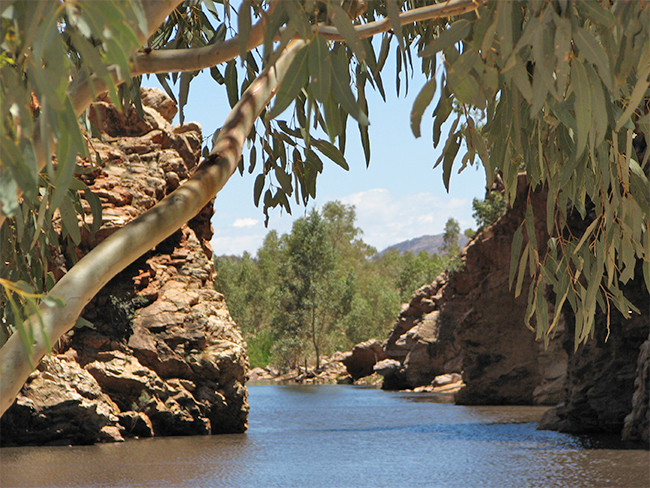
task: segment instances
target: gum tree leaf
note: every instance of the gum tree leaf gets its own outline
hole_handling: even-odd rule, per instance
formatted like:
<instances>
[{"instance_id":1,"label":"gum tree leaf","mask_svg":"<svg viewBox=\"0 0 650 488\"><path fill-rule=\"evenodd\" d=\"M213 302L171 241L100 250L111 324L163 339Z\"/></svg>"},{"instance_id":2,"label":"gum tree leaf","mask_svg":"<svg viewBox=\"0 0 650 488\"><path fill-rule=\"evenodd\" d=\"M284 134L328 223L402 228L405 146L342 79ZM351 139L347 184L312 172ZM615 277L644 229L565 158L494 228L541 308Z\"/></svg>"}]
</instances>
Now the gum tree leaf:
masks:
<instances>
[{"instance_id":1,"label":"gum tree leaf","mask_svg":"<svg viewBox=\"0 0 650 488\"><path fill-rule=\"evenodd\" d=\"M311 77L311 86L317 99L323 103L329 98L331 85L331 75L332 67L330 59L331 55L325 39L319 34L314 37L309 46L309 60L308 58L309 73Z\"/></svg>"},{"instance_id":2,"label":"gum tree leaf","mask_svg":"<svg viewBox=\"0 0 650 488\"><path fill-rule=\"evenodd\" d=\"M425 47L418 55L421 57L426 57L435 55L439 51L443 50L466 38L471 30L471 23L464 19L460 19L452 24L449 28L442 32L439 37Z\"/></svg>"},{"instance_id":3,"label":"gum tree leaf","mask_svg":"<svg viewBox=\"0 0 650 488\"><path fill-rule=\"evenodd\" d=\"M342 152L335 146L329 142L324 140L318 139L313 139L313 144L320 152L348 172L349 167L344 157Z\"/></svg>"},{"instance_id":4,"label":"gum tree leaf","mask_svg":"<svg viewBox=\"0 0 650 488\"><path fill-rule=\"evenodd\" d=\"M304 46L295 56L280 87L276 96L274 106L267 115L269 120L281 114L298 95L303 87L307 84L308 78L308 46Z\"/></svg>"},{"instance_id":5,"label":"gum tree leaf","mask_svg":"<svg viewBox=\"0 0 650 488\"><path fill-rule=\"evenodd\" d=\"M582 63L577 59L573 59L571 63L572 67L571 76L575 94L575 110L577 126L577 137L575 149L575 158L578 159L582 154L586 146L588 138L592 115L591 90L586 71Z\"/></svg>"},{"instance_id":6,"label":"gum tree leaf","mask_svg":"<svg viewBox=\"0 0 650 488\"><path fill-rule=\"evenodd\" d=\"M435 76L428 80L415 99L411 113L411 128L414 135L418 139L421 135L421 120L424 112L431 102L436 90L436 82Z\"/></svg>"}]
</instances>

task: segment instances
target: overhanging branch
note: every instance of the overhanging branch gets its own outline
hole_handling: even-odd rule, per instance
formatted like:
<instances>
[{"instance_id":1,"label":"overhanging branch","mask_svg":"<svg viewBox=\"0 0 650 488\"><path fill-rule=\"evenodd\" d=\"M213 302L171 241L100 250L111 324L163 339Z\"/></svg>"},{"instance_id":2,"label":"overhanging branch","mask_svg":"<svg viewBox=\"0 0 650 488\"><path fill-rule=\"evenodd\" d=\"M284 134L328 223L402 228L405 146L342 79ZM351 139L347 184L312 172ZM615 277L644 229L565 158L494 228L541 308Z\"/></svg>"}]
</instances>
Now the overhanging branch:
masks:
<instances>
[{"instance_id":1,"label":"overhanging branch","mask_svg":"<svg viewBox=\"0 0 650 488\"><path fill-rule=\"evenodd\" d=\"M133 67L132 76L173 72L194 71L211 67L235 59L240 53L240 43L239 36L237 35L229 40L209 46L190 49L180 49L158 50L147 53L136 53L133 58ZM417 8L400 14L400 24L404 25L420 21L431 20L459 15L476 10L483 4L485 0L451 0L441 3ZM388 18L387 18L354 27L360 38L367 38L382 32L388 32L392 27ZM262 45L265 19L263 18L252 28L247 47L248 51ZM318 32L328 40L335 41L345 41L334 26L325 26L319 25L313 27L313 32Z\"/></svg>"}]
</instances>

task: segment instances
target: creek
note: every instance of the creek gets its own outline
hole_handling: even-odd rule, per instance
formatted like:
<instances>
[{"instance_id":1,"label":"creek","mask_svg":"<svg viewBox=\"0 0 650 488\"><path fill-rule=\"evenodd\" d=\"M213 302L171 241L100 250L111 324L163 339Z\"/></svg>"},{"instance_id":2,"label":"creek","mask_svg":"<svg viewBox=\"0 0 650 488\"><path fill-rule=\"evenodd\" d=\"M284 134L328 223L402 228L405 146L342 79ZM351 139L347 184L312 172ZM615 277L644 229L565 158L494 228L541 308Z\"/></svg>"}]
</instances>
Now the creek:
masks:
<instances>
[{"instance_id":1,"label":"creek","mask_svg":"<svg viewBox=\"0 0 650 488\"><path fill-rule=\"evenodd\" d=\"M337 385L317 386L249 385L250 416L248 432L244 434L131 440L124 443L89 446L4 448L0 450L0 487L263 487L427 487L647 487L650 479L650 453L608 438L581 436L536 430L536 423L547 407L491 406L464 407L445 402L443 397L425 393L388 392L366 387Z\"/></svg>"}]
</instances>

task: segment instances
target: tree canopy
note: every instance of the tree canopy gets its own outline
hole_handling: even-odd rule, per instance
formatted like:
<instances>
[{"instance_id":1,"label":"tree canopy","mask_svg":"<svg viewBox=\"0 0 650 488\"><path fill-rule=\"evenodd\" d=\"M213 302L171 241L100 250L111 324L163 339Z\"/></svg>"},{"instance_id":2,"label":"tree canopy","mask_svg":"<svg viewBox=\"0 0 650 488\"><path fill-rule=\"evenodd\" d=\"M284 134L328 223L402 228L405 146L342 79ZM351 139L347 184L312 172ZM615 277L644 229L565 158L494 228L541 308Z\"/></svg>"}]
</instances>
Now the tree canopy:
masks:
<instances>
[{"instance_id":1,"label":"tree canopy","mask_svg":"<svg viewBox=\"0 0 650 488\"><path fill-rule=\"evenodd\" d=\"M243 331L247 343L252 366L295 366L307 360L319 367L319 356L350 349L359 342L387 337L403 302L408 302L412 294L420 287L431 282L453 263L453 254L442 256L422 251L415 256L409 252L390 251L379 254L361 238L362 230L356 227L356 212L354 206L335 201L324 204L320 210L313 209L305 216L295 220L290 233L279 236L276 231L269 231L255 257L246 253L242 256L215 256L217 276L215 287L225 295L230 312Z\"/></svg>"},{"instance_id":2,"label":"tree canopy","mask_svg":"<svg viewBox=\"0 0 650 488\"><path fill-rule=\"evenodd\" d=\"M279 206L291 212L291 199L303 204L315 196L317 176L324 170L324 158L347 169L344 153L348 121L356 123L369 164L367 88L384 93L383 71L388 55L396 56L396 90L409 89L410 74L419 69L427 78L414 103L410 123L415 137L420 137L422 116L435 99L432 143L441 150L437 162L447 187L452 170L481 163L489 186L498 173L504 184L506 201L511 203L522 171L533 188L543 184L549 192L546 219L549 242L536 242L532 206L513 240L511 281L519 294L525 272L534 276L529 293L529 318L535 318L539 338L552 332L564 302L576 312L576 345L590 337L597 305L607 313L613 305L626 315L637 309L620 292L641 260L646 286L650 283L649 193L647 136L649 127L650 9L648 1L572 0L485 1L477 0L284 1L243 0L238 9L211 0L105 1L40 1L3 1L0 5L1 152L0 191L2 322L13 333L0 351L0 366L3 378L1 411L5 410L49 345L74 325L85 304L112 276L190 219L215 195L237 168L258 173L252 196L266 210ZM94 229L101 223L99 200L75 178L77 159L88 156L86 132L93 133L84 113L95 96L106 90L115 105L138 103L139 75L158 74L163 84L176 80L181 114L192 79L200 69L209 69L233 107L193 176L157 206L124 227L83 258L57 283L47 271L51 247L59 246L51 221L59 217L64 235L75 241L86 212L79 199L86 199ZM589 224L579 236L567 232L567 221L574 211ZM548 317L544 291L550 285L558 299L555 317ZM247 141L250 148L245 158L240 157Z\"/></svg>"}]
</instances>

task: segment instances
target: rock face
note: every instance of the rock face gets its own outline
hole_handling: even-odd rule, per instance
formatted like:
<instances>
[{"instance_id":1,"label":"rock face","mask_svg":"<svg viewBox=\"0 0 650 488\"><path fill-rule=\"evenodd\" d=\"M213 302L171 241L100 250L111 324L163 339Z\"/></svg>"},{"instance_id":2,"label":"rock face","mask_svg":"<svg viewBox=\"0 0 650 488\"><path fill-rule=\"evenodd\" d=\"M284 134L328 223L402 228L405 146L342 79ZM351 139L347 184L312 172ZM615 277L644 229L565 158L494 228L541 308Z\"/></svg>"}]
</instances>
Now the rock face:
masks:
<instances>
[{"instance_id":1,"label":"rock face","mask_svg":"<svg viewBox=\"0 0 650 488\"><path fill-rule=\"evenodd\" d=\"M617 311L613 311L610 318L611 323L608 334L605 315L597 310L595 325L595 337L574 351L573 313L567 307L564 312L568 329L564 339L564 345L569 355L567 382L565 394L560 404L546 414L540 423L540 428L575 433L603 432L621 434L625 440L636 440L648 442L648 348L649 312L648 293L643 282L640 265L636 277L624 287L626 295L641 311L627 320Z\"/></svg>"},{"instance_id":2,"label":"rock face","mask_svg":"<svg viewBox=\"0 0 650 488\"><path fill-rule=\"evenodd\" d=\"M248 402L245 386L248 370L245 342L229 314L223 296L214 290L210 244L212 207L211 203L193 220L115 277L88 305L83 312L84 326L74 329L60 344L56 354L45 360L32 375L14 404L1 419L2 445L37 444L85 444L101 441L121 440L127 436L179 435L242 432L247 428ZM77 258L175 189L188 176L198 160L202 139L199 124L169 125L176 111L173 102L160 90L142 89L144 120L131 111L126 115L119 113L109 102L100 100L92 106L90 117L102 131L103 141L91 139L101 161L77 163L88 168L83 180L102 200L104 222L94 238L84 226ZM64 261L69 265L72 257L68 255Z\"/></svg>"},{"instance_id":3,"label":"rock face","mask_svg":"<svg viewBox=\"0 0 650 488\"><path fill-rule=\"evenodd\" d=\"M553 341L546 352L535 340L535 335L526 329L524 319L527 305L525 293L515 298L509 288L509 267L512 236L524 219L527 198L530 198L535 209L535 217L543 223L546 197L543 191L532 192L522 179L514 206L496 223L477 236L461 253L462 268L452 273L444 273L431 284L423 287L414 294L410 303L404 307L384 346L389 358L400 362L400 367L386 370L384 387L388 389L414 388L429 384L439 375L462 372L466 386L456 395L456 402L464 404L555 404L560 397L566 364L566 355L557 341ZM539 233L537 242L545 242L547 238ZM535 227L543 229L546 224Z\"/></svg>"},{"instance_id":4,"label":"rock face","mask_svg":"<svg viewBox=\"0 0 650 488\"><path fill-rule=\"evenodd\" d=\"M553 338L546 349L525 326L527 280L523 281L522 295L515 299L509 287L510 248L514 232L524 220L527 199L533 205L538 243L547 242L545 218L546 194L542 191L531 191L521 180L513 207L493 225L478 235L462 252L460 258L464 264L460 271L441 275L433 283L418 290L400 314L393 330L383 345L389 359L380 362L373 368L385 378L383 387L388 389L423 388L439 375L462 372L465 385L455 396L456 404L523 404L556 405L541 421L540 428L576 433L603 432L621 434L624 440L649 442L650 418L648 384L650 376L650 303L639 263L634 278L624 288L626 296L641 311L628 320L613 310L608 334L606 316L599 309L595 321L595 337L575 350L573 341L575 320L569 307L565 307ZM548 291L549 316L553 316L554 296ZM575 235L589 224L575 223Z\"/></svg>"}]
</instances>

